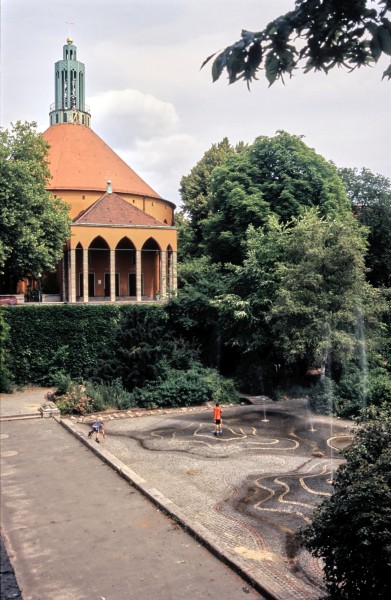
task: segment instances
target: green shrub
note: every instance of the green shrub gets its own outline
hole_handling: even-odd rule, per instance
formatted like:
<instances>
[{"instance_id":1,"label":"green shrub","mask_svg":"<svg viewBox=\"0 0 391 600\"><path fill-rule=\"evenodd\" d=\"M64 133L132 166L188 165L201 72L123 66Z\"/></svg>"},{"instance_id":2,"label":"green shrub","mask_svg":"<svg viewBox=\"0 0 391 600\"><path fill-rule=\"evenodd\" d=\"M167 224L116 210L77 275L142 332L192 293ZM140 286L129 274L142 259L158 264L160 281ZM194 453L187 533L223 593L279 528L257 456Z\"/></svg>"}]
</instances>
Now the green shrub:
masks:
<instances>
[{"instance_id":1,"label":"green shrub","mask_svg":"<svg viewBox=\"0 0 391 600\"><path fill-rule=\"evenodd\" d=\"M73 383L65 393L61 393L56 392L47 394L47 398L54 401L62 414L79 414L84 415L94 411L94 407L93 402L86 390L86 386L82 384Z\"/></svg>"},{"instance_id":2,"label":"green shrub","mask_svg":"<svg viewBox=\"0 0 391 600\"><path fill-rule=\"evenodd\" d=\"M309 392L309 402L311 410L315 413L328 415L333 414L334 410L335 396L335 384L333 380L327 377L319 380Z\"/></svg>"},{"instance_id":3,"label":"green shrub","mask_svg":"<svg viewBox=\"0 0 391 600\"><path fill-rule=\"evenodd\" d=\"M120 317L121 306L110 304L100 306L84 305L61 305L29 305L14 307L4 307L4 317L10 329L12 344L10 351L10 369L17 383L33 383L47 385L54 385L57 377L61 373L70 375L73 380L90 377L96 370L100 354L110 345Z\"/></svg>"},{"instance_id":4,"label":"green shrub","mask_svg":"<svg viewBox=\"0 0 391 600\"><path fill-rule=\"evenodd\" d=\"M56 386L56 394L61 395L63 395L68 392L71 388L74 382L73 382L71 377L67 374L62 373L58 373L56 377L55 377L53 381L53 385Z\"/></svg>"},{"instance_id":5,"label":"green shrub","mask_svg":"<svg viewBox=\"0 0 391 600\"><path fill-rule=\"evenodd\" d=\"M183 371L173 369L168 372L166 379L148 384L142 388L133 389L132 396L136 405L147 408L166 407L170 406L174 407L195 405L199 405L209 401L231 402L232 403L237 401L233 383L229 380L223 378L213 369L206 369L201 367L197 367Z\"/></svg>"},{"instance_id":6,"label":"green shrub","mask_svg":"<svg viewBox=\"0 0 391 600\"><path fill-rule=\"evenodd\" d=\"M383 403L387 403L391 404L391 374L385 369L379 369L370 373L368 388L369 386L369 397L370 403L375 405L379 405Z\"/></svg>"},{"instance_id":7,"label":"green shrub","mask_svg":"<svg viewBox=\"0 0 391 600\"><path fill-rule=\"evenodd\" d=\"M134 402L131 394L124 389L120 379L116 379L111 382L105 383L86 382L86 390L93 403L93 408L95 412L110 409L114 409L123 410L134 406Z\"/></svg>"},{"instance_id":8,"label":"green shrub","mask_svg":"<svg viewBox=\"0 0 391 600\"><path fill-rule=\"evenodd\" d=\"M344 374L336 386L335 410L337 415L346 418L354 417L358 415L360 411L365 405L368 400L368 375L357 369L352 369L352 370Z\"/></svg>"},{"instance_id":9,"label":"green shrub","mask_svg":"<svg viewBox=\"0 0 391 600\"><path fill-rule=\"evenodd\" d=\"M351 445L343 451L346 461L340 465L334 478L332 495L321 502L312 514L312 523L299 530L299 538L304 547L312 553L314 557L323 561L328 598L343 600L384 600L390 596L391 567L390 552L391 508L391 410L383 404L380 408L372 406L363 412Z\"/></svg>"},{"instance_id":10,"label":"green shrub","mask_svg":"<svg viewBox=\"0 0 391 600\"><path fill-rule=\"evenodd\" d=\"M2 310L0 313L0 392L5 393L12 393L13 383L13 377L10 368L9 352L10 350L10 328L4 317L4 313Z\"/></svg>"},{"instance_id":11,"label":"green shrub","mask_svg":"<svg viewBox=\"0 0 391 600\"><path fill-rule=\"evenodd\" d=\"M336 412L339 416L348 418L357 417L362 409L369 405L379 405L384 402L391 402L391 379L390 375L385 368L377 367L368 373L355 369L344 375L336 386Z\"/></svg>"}]
</instances>

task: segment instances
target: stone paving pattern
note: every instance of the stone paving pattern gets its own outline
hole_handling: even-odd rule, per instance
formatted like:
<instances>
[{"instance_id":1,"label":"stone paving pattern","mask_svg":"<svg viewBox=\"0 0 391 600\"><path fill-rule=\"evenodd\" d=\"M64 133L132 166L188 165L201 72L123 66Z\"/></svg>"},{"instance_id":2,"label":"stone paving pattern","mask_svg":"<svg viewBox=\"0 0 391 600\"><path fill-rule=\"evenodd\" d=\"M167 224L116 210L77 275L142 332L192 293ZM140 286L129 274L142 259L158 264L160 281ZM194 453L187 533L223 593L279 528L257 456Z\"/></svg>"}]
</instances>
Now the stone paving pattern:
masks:
<instances>
[{"instance_id":1,"label":"stone paving pattern","mask_svg":"<svg viewBox=\"0 0 391 600\"><path fill-rule=\"evenodd\" d=\"M223 434L222 438L213 436L212 407L204 407L151 411L132 410L103 415L107 436L98 446L94 439L84 441L160 505L236 567L280 600L317 600L322 593L322 565L294 543L293 533L308 522L315 506L332 491L332 473L343 460L338 450L349 443L351 422L327 417L309 417L306 401L297 399L274 403L270 401L262 405L240 406L223 406ZM61 422L85 440L92 416L80 418L65 418Z\"/></svg>"}]
</instances>

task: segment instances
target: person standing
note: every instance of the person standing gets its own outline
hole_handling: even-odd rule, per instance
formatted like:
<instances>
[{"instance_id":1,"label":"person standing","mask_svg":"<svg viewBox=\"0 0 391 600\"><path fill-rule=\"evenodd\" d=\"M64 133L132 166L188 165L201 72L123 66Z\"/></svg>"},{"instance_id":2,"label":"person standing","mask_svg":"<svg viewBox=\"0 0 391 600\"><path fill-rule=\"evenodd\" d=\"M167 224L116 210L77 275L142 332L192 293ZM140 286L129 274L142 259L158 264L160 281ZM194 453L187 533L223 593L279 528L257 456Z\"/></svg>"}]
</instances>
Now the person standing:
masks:
<instances>
[{"instance_id":1,"label":"person standing","mask_svg":"<svg viewBox=\"0 0 391 600\"><path fill-rule=\"evenodd\" d=\"M103 423L101 420L97 420L91 425L91 429L89 433L88 434L88 438L90 438L94 433L96 434L96 438L95 438L97 443L100 443L99 438L99 434L102 433L104 439L105 437L105 431Z\"/></svg>"},{"instance_id":2,"label":"person standing","mask_svg":"<svg viewBox=\"0 0 391 600\"><path fill-rule=\"evenodd\" d=\"M221 436L222 434L222 410L218 401L216 404L214 408L213 416L215 423L215 428L214 435L217 436Z\"/></svg>"}]
</instances>

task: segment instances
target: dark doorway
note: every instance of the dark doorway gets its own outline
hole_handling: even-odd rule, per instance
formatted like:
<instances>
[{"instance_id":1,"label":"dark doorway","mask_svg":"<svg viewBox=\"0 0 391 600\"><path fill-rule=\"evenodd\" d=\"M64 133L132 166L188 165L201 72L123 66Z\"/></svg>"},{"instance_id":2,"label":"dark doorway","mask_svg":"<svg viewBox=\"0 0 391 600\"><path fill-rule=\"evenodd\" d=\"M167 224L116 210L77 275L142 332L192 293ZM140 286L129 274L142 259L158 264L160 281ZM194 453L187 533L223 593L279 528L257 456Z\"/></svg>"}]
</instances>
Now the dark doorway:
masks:
<instances>
[{"instance_id":1,"label":"dark doorway","mask_svg":"<svg viewBox=\"0 0 391 600\"><path fill-rule=\"evenodd\" d=\"M111 293L110 278L110 273L105 273L104 278L104 295L108 297L109 297ZM120 295L120 277L119 273L115 273L115 295L118 296Z\"/></svg>"},{"instance_id":2,"label":"dark doorway","mask_svg":"<svg viewBox=\"0 0 391 600\"><path fill-rule=\"evenodd\" d=\"M90 297L94 297L95 295L95 274L93 273L89 273L88 276L88 296Z\"/></svg>"},{"instance_id":3,"label":"dark doorway","mask_svg":"<svg viewBox=\"0 0 391 600\"><path fill-rule=\"evenodd\" d=\"M137 295L136 278L136 274L134 273L130 273L129 276L129 296L133 296L136 297ZM141 295L145 294L144 293L144 278L142 273L141 278Z\"/></svg>"}]
</instances>

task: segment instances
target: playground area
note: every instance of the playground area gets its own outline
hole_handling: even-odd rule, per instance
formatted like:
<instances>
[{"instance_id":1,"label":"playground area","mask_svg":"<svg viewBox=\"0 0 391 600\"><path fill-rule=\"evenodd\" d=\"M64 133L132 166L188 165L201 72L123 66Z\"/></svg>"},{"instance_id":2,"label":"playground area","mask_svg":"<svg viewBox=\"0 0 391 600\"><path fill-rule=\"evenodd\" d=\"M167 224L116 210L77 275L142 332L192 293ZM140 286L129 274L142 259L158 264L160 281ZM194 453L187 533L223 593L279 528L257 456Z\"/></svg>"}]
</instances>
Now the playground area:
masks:
<instances>
[{"instance_id":1,"label":"playground area","mask_svg":"<svg viewBox=\"0 0 391 600\"><path fill-rule=\"evenodd\" d=\"M321 500L331 494L333 474L343 459L340 452L351 440L352 422L324 416L311 415L305 399L292 399L276 403L269 401L253 405L223 406L223 436L215 437L212 407L205 407L139 412L129 411L104 416L107 438L98 445L93 438L89 443L106 459L112 458L125 466L135 484L165 507L206 544L214 548L232 564L278 598L317 600L322 593L322 564L297 545L294 534L297 529L309 522L313 510ZM65 419L76 433L86 439L89 429L90 418Z\"/></svg>"}]
</instances>

